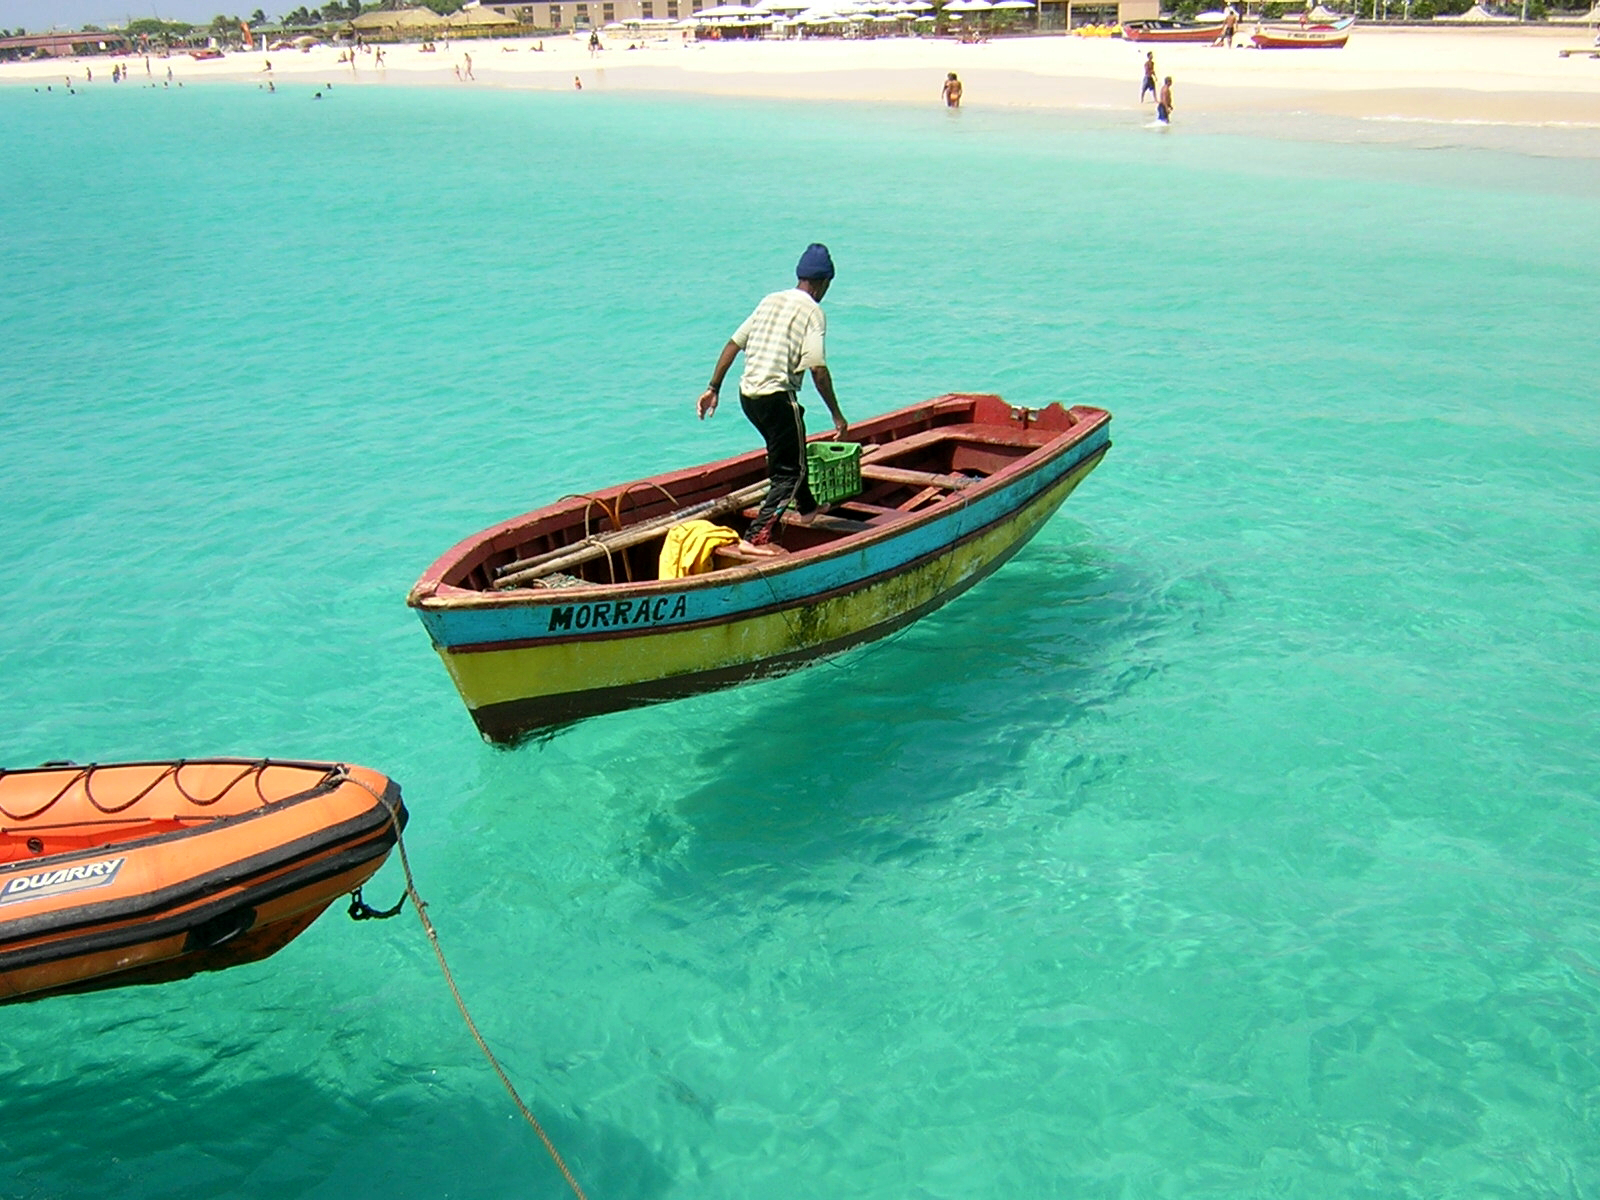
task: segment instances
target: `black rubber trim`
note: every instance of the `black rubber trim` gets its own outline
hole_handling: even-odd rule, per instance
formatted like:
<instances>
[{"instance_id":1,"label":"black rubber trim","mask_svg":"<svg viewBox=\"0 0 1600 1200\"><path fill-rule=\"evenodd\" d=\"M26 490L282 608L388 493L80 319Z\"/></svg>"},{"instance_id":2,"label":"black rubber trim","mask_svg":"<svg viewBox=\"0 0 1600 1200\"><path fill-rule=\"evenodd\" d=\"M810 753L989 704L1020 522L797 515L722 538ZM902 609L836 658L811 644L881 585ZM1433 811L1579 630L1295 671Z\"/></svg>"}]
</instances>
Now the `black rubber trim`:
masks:
<instances>
[{"instance_id":1,"label":"black rubber trim","mask_svg":"<svg viewBox=\"0 0 1600 1200\"><path fill-rule=\"evenodd\" d=\"M25 949L0 954L0 973L122 948L181 934L187 935L241 907L259 908L274 899L385 856L395 840L392 835L386 838L381 834L233 894L204 903L179 914L163 917L154 913L111 929L84 932Z\"/></svg>"}]
</instances>

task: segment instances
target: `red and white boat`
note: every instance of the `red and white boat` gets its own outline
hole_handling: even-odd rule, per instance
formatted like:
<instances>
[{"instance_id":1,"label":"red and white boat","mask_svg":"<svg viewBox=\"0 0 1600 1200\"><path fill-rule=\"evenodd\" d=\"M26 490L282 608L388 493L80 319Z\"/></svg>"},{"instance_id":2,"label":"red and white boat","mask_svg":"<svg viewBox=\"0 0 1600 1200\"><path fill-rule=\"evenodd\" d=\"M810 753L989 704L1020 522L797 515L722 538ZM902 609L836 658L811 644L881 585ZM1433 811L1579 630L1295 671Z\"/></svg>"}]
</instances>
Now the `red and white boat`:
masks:
<instances>
[{"instance_id":1,"label":"red and white boat","mask_svg":"<svg viewBox=\"0 0 1600 1200\"><path fill-rule=\"evenodd\" d=\"M1250 39L1257 48L1270 49L1341 49L1348 40L1355 20L1355 16L1345 16L1331 23L1320 23L1303 26L1289 25L1257 26Z\"/></svg>"},{"instance_id":2,"label":"red and white boat","mask_svg":"<svg viewBox=\"0 0 1600 1200\"><path fill-rule=\"evenodd\" d=\"M1213 43L1223 35L1224 23L1191 24L1168 19L1154 19L1126 22L1122 23L1122 37L1129 42L1167 43Z\"/></svg>"}]
</instances>

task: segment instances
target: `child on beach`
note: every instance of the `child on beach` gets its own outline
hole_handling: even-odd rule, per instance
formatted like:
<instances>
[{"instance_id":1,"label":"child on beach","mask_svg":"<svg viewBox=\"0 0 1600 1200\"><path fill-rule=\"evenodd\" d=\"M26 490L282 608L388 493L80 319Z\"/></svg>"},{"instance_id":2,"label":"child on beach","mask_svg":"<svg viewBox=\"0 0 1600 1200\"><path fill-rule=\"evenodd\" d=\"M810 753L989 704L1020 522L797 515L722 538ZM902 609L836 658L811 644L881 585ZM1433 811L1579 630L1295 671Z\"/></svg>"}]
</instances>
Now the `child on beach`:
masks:
<instances>
[{"instance_id":1,"label":"child on beach","mask_svg":"<svg viewBox=\"0 0 1600 1200\"><path fill-rule=\"evenodd\" d=\"M1164 124L1170 123L1170 117L1173 109L1172 88L1172 77L1168 76L1164 81L1157 104L1157 120Z\"/></svg>"}]
</instances>

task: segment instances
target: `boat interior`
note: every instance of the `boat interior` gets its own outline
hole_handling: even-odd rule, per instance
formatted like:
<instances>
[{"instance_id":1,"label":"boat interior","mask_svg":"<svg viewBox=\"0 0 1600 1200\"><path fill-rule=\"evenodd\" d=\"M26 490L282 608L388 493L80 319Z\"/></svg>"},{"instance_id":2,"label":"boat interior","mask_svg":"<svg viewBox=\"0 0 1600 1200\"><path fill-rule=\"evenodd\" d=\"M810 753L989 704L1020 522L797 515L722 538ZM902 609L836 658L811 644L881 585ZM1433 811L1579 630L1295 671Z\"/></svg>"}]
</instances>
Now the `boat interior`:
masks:
<instances>
[{"instance_id":1,"label":"boat interior","mask_svg":"<svg viewBox=\"0 0 1600 1200\"><path fill-rule=\"evenodd\" d=\"M330 775L324 766L226 760L78 766L68 764L25 770L0 771L0 866L55 854L80 851L193 828L300 796L324 783Z\"/></svg>"},{"instance_id":2,"label":"boat interior","mask_svg":"<svg viewBox=\"0 0 1600 1200\"><path fill-rule=\"evenodd\" d=\"M434 583L476 592L653 582L658 579L660 554L668 529L686 519L705 518L744 536L757 513L766 485L765 455L758 451L738 458L574 497L504 524L474 539ZM1039 410L1013 408L994 395L949 396L852 426L848 438L861 444L859 492L803 518L792 510L785 514L775 553L755 553L741 544L717 550L716 569L736 568L755 562L769 564L934 513L1010 465L1073 431L1086 414L1055 405ZM427 578L412 594L426 593Z\"/></svg>"}]
</instances>

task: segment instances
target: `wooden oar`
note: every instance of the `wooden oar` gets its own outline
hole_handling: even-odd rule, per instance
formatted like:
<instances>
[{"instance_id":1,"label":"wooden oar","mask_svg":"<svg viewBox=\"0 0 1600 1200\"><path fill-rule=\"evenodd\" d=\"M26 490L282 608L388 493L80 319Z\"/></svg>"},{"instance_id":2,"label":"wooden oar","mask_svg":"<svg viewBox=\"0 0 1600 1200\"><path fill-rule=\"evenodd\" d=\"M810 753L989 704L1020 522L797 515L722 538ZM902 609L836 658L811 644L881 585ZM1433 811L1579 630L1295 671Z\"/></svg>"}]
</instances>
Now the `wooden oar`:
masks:
<instances>
[{"instance_id":1,"label":"wooden oar","mask_svg":"<svg viewBox=\"0 0 1600 1200\"><path fill-rule=\"evenodd\" d=\"M762 497L769 485L766 480L727 495L632 526L592 536L579 543L510 563L498 570L499 577L493 585L498 589L512 588L538 577L581 564L642 543L683 521L699 518L711 518L742 508Z\"/></svg>"}]
</instances>

